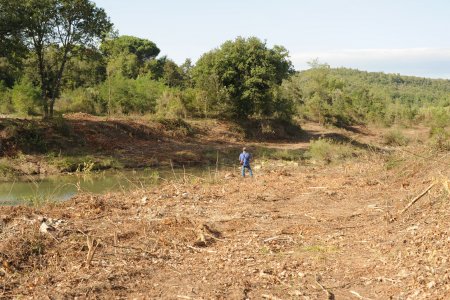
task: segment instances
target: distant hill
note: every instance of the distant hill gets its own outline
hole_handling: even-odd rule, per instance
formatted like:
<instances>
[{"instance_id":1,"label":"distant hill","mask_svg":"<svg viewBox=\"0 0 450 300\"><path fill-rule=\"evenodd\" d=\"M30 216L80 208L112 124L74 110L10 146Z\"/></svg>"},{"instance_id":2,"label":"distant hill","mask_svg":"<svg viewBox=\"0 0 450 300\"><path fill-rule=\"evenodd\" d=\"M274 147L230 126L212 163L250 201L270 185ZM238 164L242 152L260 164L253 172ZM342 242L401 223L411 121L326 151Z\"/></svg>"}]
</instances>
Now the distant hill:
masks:
<instances>
[{"instance_id":1,"label":"distant hill","mask_svg":"<svg viewBox=\"0 0 450 300\"><path fill-rule=\"evenodd\" d=\"M444 79L434 79L402 75L398 74L387 74L380 72L369 72L346 68L329 68L330 75L345 82L349 86L366 86L374 96L395 101L399 101L403 104L407 104L415 106L427 105L431 104L435 106L450 106L450 80Z\"/></svg>"},{"instance_id":2,"label":"distant hill","mask_svg":"<svg viewBox=\"0 0 450 300\"><path fill-rule=\"evenodd\" d=\"M299 116L321 123L327 123L341 126L353 124L361 124L369 122L376 122L388 125L403 123L408 124L425 121L429 123L439 119L440 127L446 126L450 121L450 80L422 78L397 74L387 74L379 72L368 72L345 68L331 68L326 64L314 64L311 69L298 72L289 79L283 83L283 96L292 100Z\"/></svg>"}]
</instances>

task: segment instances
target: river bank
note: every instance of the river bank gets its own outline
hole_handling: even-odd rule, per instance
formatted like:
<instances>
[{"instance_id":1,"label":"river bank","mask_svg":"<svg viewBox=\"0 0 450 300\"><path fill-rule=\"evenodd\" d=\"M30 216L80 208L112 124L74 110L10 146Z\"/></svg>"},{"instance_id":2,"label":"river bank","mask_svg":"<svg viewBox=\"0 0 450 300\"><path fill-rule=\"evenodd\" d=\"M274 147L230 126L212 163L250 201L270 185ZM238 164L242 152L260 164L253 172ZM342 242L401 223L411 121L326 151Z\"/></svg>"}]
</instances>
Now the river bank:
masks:
<instances>
[{"instance_id":1,"label":"river bank","mask_svg":"<svg viewBox=\"0 0 450 300\"><path fill-rule=\"evenodd\" d=\"M10 180L22 175L54 174L72 172L95 171L109 169L129 169L171 166L179 167L200 165L233 164L243 144L255 144L258 151L268 158L276 158L277 149L270 146L258 146L263 142L275 141L280 142L297 142L309 137L298 127L288 124L248 122L243 124L214 120L197 120L157 119L146 117L121 117L107 118L78 113L66 115L52 120L0 118L0 180Z\"/></svg>"}]
</instances>

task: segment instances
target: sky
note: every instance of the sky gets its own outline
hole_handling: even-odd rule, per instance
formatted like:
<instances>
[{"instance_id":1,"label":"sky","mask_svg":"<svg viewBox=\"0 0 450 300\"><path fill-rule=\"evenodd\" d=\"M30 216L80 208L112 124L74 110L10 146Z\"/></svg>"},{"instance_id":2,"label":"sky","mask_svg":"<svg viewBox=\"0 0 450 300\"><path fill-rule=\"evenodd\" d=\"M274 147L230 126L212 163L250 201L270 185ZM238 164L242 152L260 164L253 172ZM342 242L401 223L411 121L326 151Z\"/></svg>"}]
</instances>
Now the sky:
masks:
<instances>
[{"instance_id":1,"label":"sky","mask_svg":"<svg viewBox=\"0 0 450 300\"><path fill-rule=\"evenodd\" d=\"M234 39L239 36L246 37L255 36L266 42L268 46L281 45L289 50L291 60L297 70L308 69L307 62L317 58L322 63L327 63L333 67L345 67L363 70L436 78L450 78L450 1L444 0L247 0L94 0L98 7L104 8L120 35L130 35L151 40L161 49L161 55L166 55L180 65L188 57L194 62L204 53L218 47L226 41Z\"/></svg>"}]
</instances>

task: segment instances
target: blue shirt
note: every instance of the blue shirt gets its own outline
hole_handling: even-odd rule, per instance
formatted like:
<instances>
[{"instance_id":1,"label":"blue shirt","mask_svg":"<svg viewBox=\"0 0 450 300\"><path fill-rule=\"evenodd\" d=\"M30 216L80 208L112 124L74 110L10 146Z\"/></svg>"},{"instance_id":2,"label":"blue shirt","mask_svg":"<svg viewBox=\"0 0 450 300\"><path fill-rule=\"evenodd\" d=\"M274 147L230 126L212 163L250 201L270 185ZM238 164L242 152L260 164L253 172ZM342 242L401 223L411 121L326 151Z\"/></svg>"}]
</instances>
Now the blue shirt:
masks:
<instances>
[{"instance_id":1,"label":"blue shirt","mask_svg":"<svg viewBox=\"0 0 450 300\"><path fill-rule=\"evenodd\" d=\"M247 152L244 152L240 154L239 159L242 163L243 161L243 166L250 166L250 161L252 157L252 155L251 154Z\"/></svg>"}]
</instances>

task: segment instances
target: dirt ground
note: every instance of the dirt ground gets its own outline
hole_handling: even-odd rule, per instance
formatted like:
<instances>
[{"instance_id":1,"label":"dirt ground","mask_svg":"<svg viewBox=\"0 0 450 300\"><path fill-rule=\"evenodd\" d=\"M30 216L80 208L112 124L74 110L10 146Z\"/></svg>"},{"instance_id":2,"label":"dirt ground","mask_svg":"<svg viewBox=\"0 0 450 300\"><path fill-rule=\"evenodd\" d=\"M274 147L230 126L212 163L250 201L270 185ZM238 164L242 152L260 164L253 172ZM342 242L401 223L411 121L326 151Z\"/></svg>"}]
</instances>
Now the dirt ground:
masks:
<instances>
[{"instance_id":1,"label":"dirt ground","mask_svg":"<svg viewBox=\"0 0 450 300\"><path fill-rule=\"evenodd\" d=\"M130 298L139 299L450 299L449 172L450 159L447 153L424 153L406 149L395 151L395 155L370 152L346 162L328 165L297 164L279 161L268 162L255 171L255 177L242 179L236 174L221 172L208 180L191 177L166 182L156 187L131 192L101 195L80 195L69 201L37 208L23 207L0 207L0 299Z\"/></svg>"},{"instance_id":2,"label":"dirt ground","mask_svg":"<svg viewBox=\"0 0 450 300\"><path fill-rule=\"evenodd\" d=\"M222 163L228 157L230 152L239 151L244 142L248 143L275 140L289 140L292 136L284 131L282 124L259 124L255 126L251 123L242 125L228 121L212 120L189 120L155 119L148 116L118 117L100 117L82 113L74 113L52 120L5 118L0 118L0 175L9 168L16 175L54 174L75 171L85 163L95 162L100 170L111 168L140 168L164 166L185 166L215 164L218 152ZM305 142L314 137L294 126L294 135L303 136ZM246 138L245 130L251 137ZM270 125L276 125L273 129ZM262 132L264 128L268 132Z\"/></svg>"}]
</instances>

